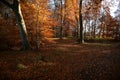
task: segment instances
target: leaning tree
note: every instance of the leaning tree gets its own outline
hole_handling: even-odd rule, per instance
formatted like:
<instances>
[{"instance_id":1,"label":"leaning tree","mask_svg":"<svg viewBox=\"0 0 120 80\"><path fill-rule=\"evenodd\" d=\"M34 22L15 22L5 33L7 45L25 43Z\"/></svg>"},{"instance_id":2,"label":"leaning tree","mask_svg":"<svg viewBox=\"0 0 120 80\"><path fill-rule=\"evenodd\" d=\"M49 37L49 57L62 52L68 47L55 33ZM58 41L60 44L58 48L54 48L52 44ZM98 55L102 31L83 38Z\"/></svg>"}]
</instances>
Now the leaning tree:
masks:
<instances>
[{"instance_id":1,"label":"leaning tree","mask_svg":"<svg viewBox=\"0 0 120 80\"><path fill-rule=\"evenodd\" d=\"M22 43L22 50L26 50L31 49L28 39L26 27L23 17L21 10L20 1L21 0L15 0L9 1L11 0L8 1L4 0L0 0L1 4L2 3L11 9L12 9L12 10L14 13L18 22L18 24L20 32Z\"/></svg>"}]
</instances>

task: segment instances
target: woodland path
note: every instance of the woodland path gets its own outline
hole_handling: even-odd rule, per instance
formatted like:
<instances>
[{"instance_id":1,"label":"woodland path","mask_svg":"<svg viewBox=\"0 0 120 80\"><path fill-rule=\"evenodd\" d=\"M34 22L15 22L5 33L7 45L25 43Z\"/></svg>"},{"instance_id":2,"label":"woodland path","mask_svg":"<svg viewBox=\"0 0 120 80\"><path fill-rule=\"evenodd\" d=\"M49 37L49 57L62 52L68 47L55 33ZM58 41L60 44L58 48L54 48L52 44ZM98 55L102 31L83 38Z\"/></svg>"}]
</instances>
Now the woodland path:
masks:
<instances>
[{"instance_id":1,"label":"woodland path","mask_svg":"<svg viewBox=\"0 0 120 80\"><path fill-rule=\"evenodd\" d=\"M94 43L77 44L76 42L72 40L65 39L63 40L55 40L56 43L51 44L46 46L45 48L41 49L41 52L29 51L24 52L16 51L7 51L1 52L0 57L0 80L23 80L119 80L120 78L120 47L116 45L112 44Z\"/></svg>"}]
</instances>

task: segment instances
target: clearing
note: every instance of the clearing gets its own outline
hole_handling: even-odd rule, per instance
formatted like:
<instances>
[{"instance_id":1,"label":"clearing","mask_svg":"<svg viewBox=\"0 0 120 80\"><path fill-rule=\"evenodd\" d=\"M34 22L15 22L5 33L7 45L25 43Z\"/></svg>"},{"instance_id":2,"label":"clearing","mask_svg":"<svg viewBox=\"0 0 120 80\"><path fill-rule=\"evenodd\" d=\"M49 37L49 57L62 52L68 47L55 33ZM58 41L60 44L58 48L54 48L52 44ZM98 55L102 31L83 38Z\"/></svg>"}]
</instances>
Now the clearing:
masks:
<instances>
[{"instance_id":1,"label":"clearing","mask_svg":"<svg viewBox=\"0 0 120 80\"><path fill-rule=\"evenodd\" d=\"M45 47L41 48L40 52L32 51L1 51L0 54L0 80L120 80L120 46L119 46L116 44L110 43L112 44L98 43L92 43L78 44L74 41L76 40L70 40L66 39L62 40L55 39L54 42L55 43L50 44Z\"/></svg>"}]
</instances>

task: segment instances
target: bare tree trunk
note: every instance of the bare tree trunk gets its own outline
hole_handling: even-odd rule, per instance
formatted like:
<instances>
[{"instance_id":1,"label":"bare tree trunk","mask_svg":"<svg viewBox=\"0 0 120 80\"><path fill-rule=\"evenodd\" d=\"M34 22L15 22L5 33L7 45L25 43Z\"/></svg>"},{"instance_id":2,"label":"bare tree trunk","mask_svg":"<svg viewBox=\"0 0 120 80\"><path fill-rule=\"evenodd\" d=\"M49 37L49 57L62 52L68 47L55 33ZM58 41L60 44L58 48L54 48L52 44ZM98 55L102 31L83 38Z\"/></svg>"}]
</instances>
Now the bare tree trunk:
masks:
<instances>
[{"instance_id":1,"label":"bare tree trunk","mask_svg":"<svg viewBox=\"0 0 120 80\"><path fill-rule=\"evenodd\" d=\"M38 26L39 20L38 22L39 13L39 9L38 9L36 17L36 50L39 50L40 46L40 36Z\"/></svg>"},{"instance_id":2,"label":"bare tree trunk","mask_svg":"<svg viewBox=\"0 0 120 80\"><path fill-rule=\"evenodd\" d=\"M63 37L63 20L62 15L63 17L62 10L62 0L61 1L61 20L60 33L60 39L64 38Z\"/></svg>"},{"instance_id":3,"label":"bare tree trunk","mask_svg":"<svg viewBox=\"0 0 120 80\"><path fill-rule=\"evenodd\" d=\"M11 4L5 0L0 0L1 2L13 10L14 13L18 22L19 27L20 31L21 38L22 42L22 50L26 50L31 49L28 39L26 27L22 14L20 4L20 0L14 0L13 3L14 4Z\"/></svg>"},{"instance_id":4,"label":"bare tree trunk","mask_svg":"<svg viewBox=\"0 0 120 80\"><path fill-rule=\"evenodd\" d=\"M93 27L93 37L95 40L96 36L96 21L95 19L95 23Z\"/></svg>"},{"instance_id":5,"label":"bare tree trunk","mask_svg":"<svg viewBox=\"0 0 120 80\"><path fill-rule=\"evenodd\" d=\"M16 16L16 20L17 19L20 31L20 33L22 41L22 48L23 50L30 49L30 45L28 41L28 39L26 27L22 14L20 5L20 1L18 0L13 1L15 2L14 5L15 5L13 9L14 12Z\"/></svg>"},{"instance_id":6,"label":"bare tree trunk","mask_svg":"<svg viewBox=\"0 0 120 80\"><path fill-rule=\"evenodd\" d=\"M101 38L101 34L102 30L101 27L99 33L99 38Z\"/></svg>"},{"instance_id":7,"label":"bare tree trunk","mask_svg":"<svg viewBox=\"0 0 120 80\"><path fill-rule=\"evenodd\" d=\"M87 36L86 33L87 35L87 19L85 23L84 34L84 38L88 37Z\"/></svg>"},{"instance_id":8,"label":"bare tree trunk","mask_svg":"<svg viewBox=\"0 0 120 80\"><path fill-rule=\"evenodd\" d=\"M54 18L57 22L58 21L58 17L56 13L57 9L57 7L56 0L53 0L55 8L54 6ZM56 30L57 25L54 29L55 31L55 37L58 37L57 28Z\"/></svg>"},{"instance_id":9,"label":"bare tree trunk","mask_svg":"<svg viewBox=\"0 0 120 80\"><path fill-rule=\"evenodd\" d=\"M80 31L80 37L78 41L80 43L84 43L84 38L83 27L82 14L82 0L80 0L79 5L79 19Z\"/></svg>"},{"instance_id":10,"label":"bare tree trunk","mask_svg":"<svg viewBox=\"0 0 120 80\"><path fill-rule=\"evenodd\" d=\"M75 12L75 16L76 24L76 38L80 37L79 36L79 31L78 33L79 29L79 23L78 18Z\"/></svg>"}]
</instances>

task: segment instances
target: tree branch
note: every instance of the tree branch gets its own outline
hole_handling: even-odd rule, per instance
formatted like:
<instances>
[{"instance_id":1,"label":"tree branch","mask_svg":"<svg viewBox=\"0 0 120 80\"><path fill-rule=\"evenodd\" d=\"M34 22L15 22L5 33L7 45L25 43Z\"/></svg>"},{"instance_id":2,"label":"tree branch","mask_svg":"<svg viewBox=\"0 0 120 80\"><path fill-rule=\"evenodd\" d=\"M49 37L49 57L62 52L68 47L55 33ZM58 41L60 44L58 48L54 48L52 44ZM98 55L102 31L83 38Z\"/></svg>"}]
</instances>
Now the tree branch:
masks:
<instances>
[{"instance_id":1,"label":"tree branch","mask_svg":"<svg viewBox=\"0 0 120 80\"><path fill-rule=\"evenodd\" d=\"M0 2L1 2L7 6L7 7L12 8L13 8L13 4L11 4L5 0L0 0Z\"/></svg>"}]
</instances>

